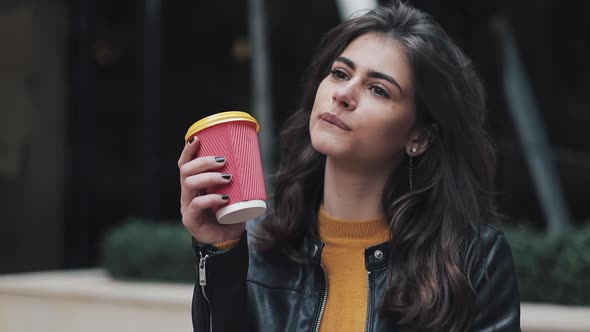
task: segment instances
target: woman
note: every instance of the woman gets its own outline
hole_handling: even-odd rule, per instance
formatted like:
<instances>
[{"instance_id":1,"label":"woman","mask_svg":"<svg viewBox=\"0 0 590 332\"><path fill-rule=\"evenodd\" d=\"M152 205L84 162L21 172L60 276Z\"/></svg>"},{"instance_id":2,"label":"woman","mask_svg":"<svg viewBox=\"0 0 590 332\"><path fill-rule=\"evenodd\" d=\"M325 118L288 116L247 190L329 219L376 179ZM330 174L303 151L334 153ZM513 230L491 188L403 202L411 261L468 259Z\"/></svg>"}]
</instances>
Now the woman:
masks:
<instances>
[{"instance_id":1,"label":"woman","mask_svg":"<svg viewBox=\"0 0 590 332\"><path fill-rule=\"evenodd\" d=\"M231 175L214 172L227 161L222 157L194 157L200 143L198 138L186 145L179 161L183 223L193 236L200 284L196 286L193 301L193 323L195 331L441 331L519 331L519 297L510 249L502 233L487 224L496 220L491 194L495 156L484 130L484 91L470 61L429 15L397 2L342 23L325 35L310 70L300 109L288 121L282 135L282 160L278 171L272 211L252 230L245 231L245 225L219 225L209 209L227 202L226 195L199 195L204 188L231 182Z\"/></svg>"}]
</instances>

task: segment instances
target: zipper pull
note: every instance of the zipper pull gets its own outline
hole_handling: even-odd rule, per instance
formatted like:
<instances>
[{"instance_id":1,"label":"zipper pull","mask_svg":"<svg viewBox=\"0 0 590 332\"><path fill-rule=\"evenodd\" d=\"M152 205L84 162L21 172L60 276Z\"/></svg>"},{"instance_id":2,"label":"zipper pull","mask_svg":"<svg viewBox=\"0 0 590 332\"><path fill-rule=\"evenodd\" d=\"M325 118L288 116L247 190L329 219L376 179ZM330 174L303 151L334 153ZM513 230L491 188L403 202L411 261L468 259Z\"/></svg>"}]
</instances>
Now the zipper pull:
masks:
<instances>
[{"instance_id":1,"label":"zipper pull","mask_svg":"<svg viewBox=\"0 0 590 332\"><path fill-rule=\"evenodd\" d=\"M199 285L201 286L205 286L206 284L206 261L209 256L207 255L206 254L203 258L202 253L201 255L202 257L200 258L199 263Z\"/></svg>"}]
</instances>

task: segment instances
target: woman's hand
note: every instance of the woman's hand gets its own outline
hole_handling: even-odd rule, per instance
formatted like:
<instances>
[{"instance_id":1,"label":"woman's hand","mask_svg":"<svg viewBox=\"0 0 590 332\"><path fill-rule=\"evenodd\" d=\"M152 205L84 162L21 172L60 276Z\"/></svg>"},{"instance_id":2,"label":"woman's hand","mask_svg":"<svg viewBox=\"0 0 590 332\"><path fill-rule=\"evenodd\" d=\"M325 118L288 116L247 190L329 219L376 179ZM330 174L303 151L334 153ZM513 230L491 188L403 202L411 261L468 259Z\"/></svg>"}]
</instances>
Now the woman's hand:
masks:
<instances>
[{"instance_id":1,"label":"woman's hand","mask_svg":"<svg viewBox=\"0 0 590 332\"><path fill-rule=\"evenodd\" d=\"M215 244L239 238L245 229L245 223L226 225L218 223L211 208L227 203L229 197L217 194L205 194L205 188L215 185L221 185L228 184L231 180L231 174L224 174L213 171L224 166L226 162L224 157L206 156L195 158L200 144L199 137L195 137L192 142L186 144L182 152L178 162L180 177L181 196L180 200L182 219L184 225L197 242L204 244Z\"/></svg>"}]
</instances>

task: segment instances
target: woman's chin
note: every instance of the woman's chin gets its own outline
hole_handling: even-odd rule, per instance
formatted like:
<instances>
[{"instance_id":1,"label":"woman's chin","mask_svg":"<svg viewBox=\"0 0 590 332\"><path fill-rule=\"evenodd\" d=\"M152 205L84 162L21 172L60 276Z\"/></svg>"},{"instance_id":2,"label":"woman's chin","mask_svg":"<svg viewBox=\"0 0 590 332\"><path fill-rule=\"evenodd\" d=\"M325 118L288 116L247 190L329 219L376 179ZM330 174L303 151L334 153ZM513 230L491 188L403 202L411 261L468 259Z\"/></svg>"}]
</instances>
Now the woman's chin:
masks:
<instances>
[{"instance_id":1,"label":"woman's chin","mask_svg":"<svg viewBox=\"0 0 590 332\"><path fill-rule=\"evenodd\" d=\"M333 157L338 158L346 155L346 151L344 151L343 146L339 145L334 142L330 142L329 140L312 140L312 145L314 149L318 152L327 156L328 157Z\"/></svg>"}]
</instances>

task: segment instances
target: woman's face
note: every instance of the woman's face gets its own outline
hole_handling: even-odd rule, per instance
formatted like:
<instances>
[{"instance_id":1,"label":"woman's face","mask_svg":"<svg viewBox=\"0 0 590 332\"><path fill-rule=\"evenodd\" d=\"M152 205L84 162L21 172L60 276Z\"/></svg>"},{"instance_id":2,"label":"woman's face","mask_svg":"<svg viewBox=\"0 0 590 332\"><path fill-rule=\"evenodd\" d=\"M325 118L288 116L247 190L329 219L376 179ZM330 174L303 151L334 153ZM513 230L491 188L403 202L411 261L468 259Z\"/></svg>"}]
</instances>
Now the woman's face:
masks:
<instances>
[{"instance_id":1,"label":"woman's face","mask_svg":"<svg viewBox=\"0 0 590 332\"><path fill-rule=\"evenodd\" d=\"M337 58L332 65L330 74L325 77L318 87L310 120L311 143L315 149L333 159L371 166L381 165L391 170L391 163L397 163L405 152L406 146L409 142L415 121L414 94L410 67L404 51L396 41L384 35L369 33L354 40Z\"/></svg>"}]
</instances>

